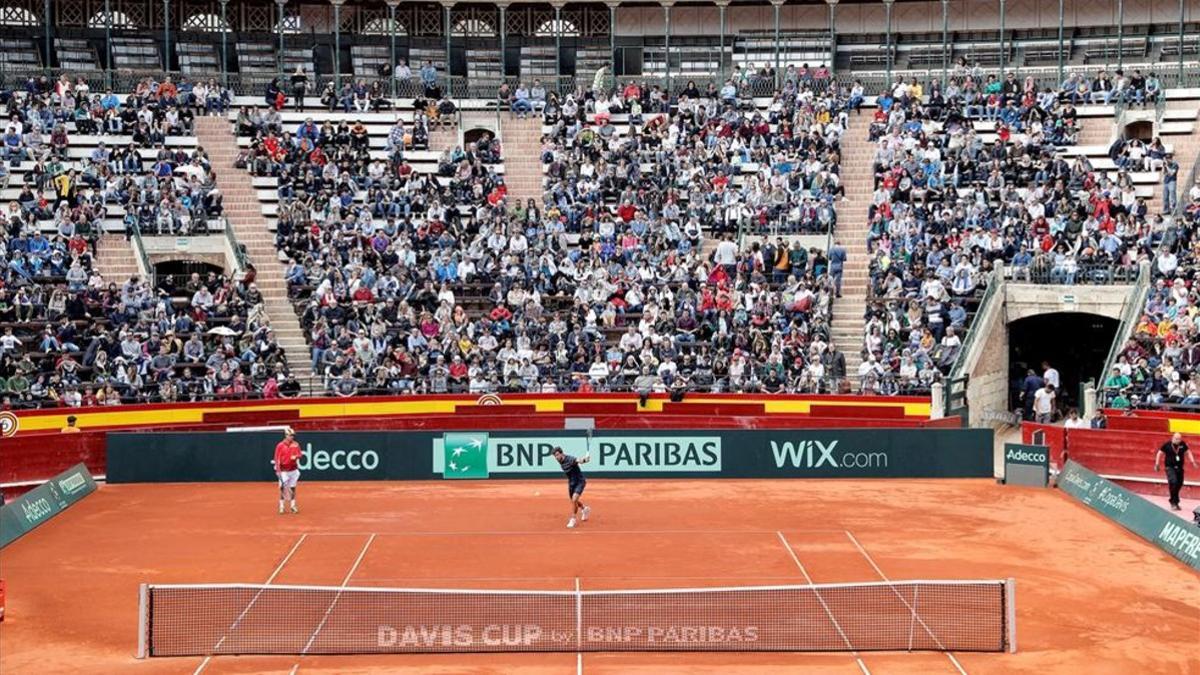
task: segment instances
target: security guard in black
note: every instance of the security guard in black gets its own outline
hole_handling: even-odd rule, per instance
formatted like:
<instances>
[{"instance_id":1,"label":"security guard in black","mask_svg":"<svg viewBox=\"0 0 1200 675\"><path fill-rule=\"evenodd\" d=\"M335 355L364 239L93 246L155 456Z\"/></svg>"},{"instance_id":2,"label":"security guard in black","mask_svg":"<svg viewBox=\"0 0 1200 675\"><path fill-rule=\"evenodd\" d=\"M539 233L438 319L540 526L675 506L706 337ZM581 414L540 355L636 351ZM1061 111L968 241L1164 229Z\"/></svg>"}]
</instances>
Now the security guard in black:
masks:
<instances>
[{"instance_id":1,"label":"security guard in black","mask_svg":"<svg viewBox=\"0 0 1200 675\"><path fill-rule=\"evenodd\" d=\"M1159 470L1160 464L1165 469L1169 491L1169 501L1173 510L1180 510L1179 504L1180 492L1184 482L1184 458L1188 457L1193 467L1197 467L1197 462L1191 454L1188 446L1183 440L1181 434L1175 433L1170 441L1163 444L1159 450L1155 460L1155 471Z\"/></svg>"}]
</instances>

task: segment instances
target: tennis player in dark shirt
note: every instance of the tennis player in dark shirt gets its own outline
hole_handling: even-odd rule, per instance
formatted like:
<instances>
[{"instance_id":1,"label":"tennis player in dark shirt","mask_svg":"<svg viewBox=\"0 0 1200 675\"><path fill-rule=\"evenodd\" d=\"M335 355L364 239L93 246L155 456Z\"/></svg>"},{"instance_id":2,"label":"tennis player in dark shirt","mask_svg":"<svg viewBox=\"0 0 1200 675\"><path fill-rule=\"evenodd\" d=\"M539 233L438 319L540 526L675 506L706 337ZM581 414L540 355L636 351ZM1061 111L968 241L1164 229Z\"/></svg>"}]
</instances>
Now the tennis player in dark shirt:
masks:
<instances>
[{"instance_id":1,"label":"tennis player in dark shirt","mask_svg":"<svg viewBox=\"0 0 1200 675\"><path fill-rule=\"evenodd\" d=\"M579 465L589 462L591 457L587 455L578 459L573 456L565 454L560 446L553 449L553 456L559 463L568 480L568 491L572 506L572 512L567 527L574 528L577 523L577 514L580 521L587 521L590 513L590 508L584 505L580 499L586 485L586 480Z\"/></svg>"}]
</instances>

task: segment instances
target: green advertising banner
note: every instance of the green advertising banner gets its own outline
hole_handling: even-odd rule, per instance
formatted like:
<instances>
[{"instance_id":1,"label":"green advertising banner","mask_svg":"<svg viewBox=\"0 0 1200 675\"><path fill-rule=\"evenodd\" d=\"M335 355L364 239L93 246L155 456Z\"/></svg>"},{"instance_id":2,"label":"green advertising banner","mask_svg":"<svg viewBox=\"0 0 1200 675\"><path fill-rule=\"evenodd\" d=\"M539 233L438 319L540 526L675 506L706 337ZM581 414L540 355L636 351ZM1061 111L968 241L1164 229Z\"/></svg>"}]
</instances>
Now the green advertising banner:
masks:
<instances>
[{"instance_id":1,"label":"green advertising banner","mask_svg":"<svg viewBox=\"0 0 1200 675\"><path fill-rule=\"evenodd\" d=\"M1165 551L1200 572L1200 528L1158 507L1134 493L1102 477L1072 460L1068 460L1058 479L1058 485L1067 493L1091 508Z\"/></svg>"},{"instance_id":2,"label":"green advertising banner","mask_svg":"<svg viewBox=\"0 0 1200 675\"><path fill-rule=\"evenodd\" d=\"M96 485L85 465L81 463L33 489L0 508L0 549L56 516L81 499L96 490Z\"/></svg>"},{"instance_id":3,"label":"green advertising banner","mask_svg":"<svg viewBox=\"0 0 1200 675\"><path fill-rule=\"evenodd\" d=\"M566 454L578 457L592 456L587 468L588 473L668 473L691 472L720 473L722 469L722 439L718 436L674 436L658 438L636 437L536 436L494 436L484 433L446 433L443 438L433 438L433 472L446 478L487 477L491 474L560 474L562 469L552 455L554 447L561 447ZM470 448L473 454L469 460L458 459L464 447ZM462 475L469 467L475 475Z\"/></svg>"},{"instance_id":4,"label":"green advertising banner","mask_svg":"<svg viewBox=\"0 0 1200 675\"><path fill-rule=\"evenodd\" d=\"M852 478L993 477L992 431L965 429L903 429L825 430L599 431L590 437L581 430L498 432L310 432L296 436L305 454L299 465L303 480L399 480L540 477L561 473L551 454L556 445L572 456L592 455L585 469L588 476L710 478ZM108 482L270 481L275 478L270 462L280 435L269 433L112 433L108 435Z\"/></svg>"},{"instance_id":5,"label":"green advertising banner","mask_svg":"<svg viewBox=\"0 0 1200 675\"><path fill-rule=\"evenodd\" d=\"M1041 487L1047 487L1049 479L1049 462L1050 450L1047 446L1006 443L1004 447L1005 484Z\"/></svg>"}]
</instances>

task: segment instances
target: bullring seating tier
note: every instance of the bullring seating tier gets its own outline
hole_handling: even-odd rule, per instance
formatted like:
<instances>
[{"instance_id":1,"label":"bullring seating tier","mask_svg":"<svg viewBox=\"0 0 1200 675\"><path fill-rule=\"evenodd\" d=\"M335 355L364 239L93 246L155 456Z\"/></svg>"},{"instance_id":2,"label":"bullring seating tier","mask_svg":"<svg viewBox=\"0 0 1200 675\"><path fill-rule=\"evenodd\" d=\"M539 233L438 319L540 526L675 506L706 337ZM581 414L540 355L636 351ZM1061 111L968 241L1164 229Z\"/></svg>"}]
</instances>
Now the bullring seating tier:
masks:
<instances>
[{"instance_id":1,"label":"bullring seating tier","mask_svg":"<svg viewBox=\"0 0 1200 675\"><path fill-rule=\"evenodd\" d=\"M133 139L128 135L84 135L70 134L67 167L82 170L83 160L89 157L102 141L109 150L127 147ZM33 169L35 162L25 161L9 166L10 177L6 186L0 189L0 203L6 203L16 199L21 192L27 174ZM123 233L125 229L123 222L125 208L119 204L109 203L106 207L106 216L103 223L104 233ZM182 150L190 155L199 145L196 136L173 136L165 139L164 147L169 150ZM159 148L137 148L148 169L159 153ZM54 219L39 220L39 228L44 232L55 231ZM53 204L54 198L52 185L48 184L44 190L35 194L44 195ZM223 227L217 219L209 222L209 230L220 231ZM66 124L69 132L73 129L73 122Z\"/></svg>"},{"instance_id":2,"label":"bullring seating tier","mask_svg":"<svg viewBox=\"0 0 1200 675\"><path fill-rule=\"evenodd\" d=\"M1069 161L1078 156L1084 156L1089 160L1095 170L1105 172L1110 180L1117 180L1117 166L1108 156L1108 145L1079 145L1059 147L1059 153ZM1160 179L1159 172L1131 172L1130 177L1134 184L1137 196L1151 199ZM1080 118L1112 117L1116 111L1112 105L1082 105L1075 107ZM987 145L996 141L995 122L984 120L974 120L974 127L980 140ZM616 136L627 136L631 130L628 114L611 115L610 121ZM772 99L764 97L754 98L756 112L765 116ZM1182 124L1163 133L1190 133L1192 127ZM752 174L758 170L758 164L741 164L742 174ZM1187 118L1187 109L1176 112L1180 119ZM648 121L659 114L643 114L643 120ZM865 102L864 107L874 107L874 97ZM544 124L542 133L550 133L551 127ZM1170 143L1163 143L1168 150L1173 149ZM1195 120L1195 110L1189 118ZM589 116L589 122L594 122L594 116ZM753 116L754 112L746 112L747 116Z\"/></svg>"},{"instance_id":3,"label":"bullring seating tier","mask_svg":"<svg viewBox=\"0 0 1200 675\"><path fill-rule=\"evenodd\" d=\"M324 109L303 112L284 109L281 113L284 131L292 132L307 119L311 117L318 126L328 120L334 123L362 121L368 130L371 159L388 159L386 147L387 138L397 118L410 125L413 121L415 110L401 106L397 111L385 113L329 112ZM279 197L276 189L278 182L275 177L251 177L261 204L261 212L268 221L269 228L274 232L279 203ZM405 159L418 174L436 174L438 162L445 148L406 150ZM251 138L243 136L237 139L238 148L248 148L251 144ZM499 163L487 165L498 174L504 174L504 164ZM357 191L355 201L360 203L365 199L366 191ZM236 117L236 111L231 111L229 118L232 124ZM449 184L449 178L439 178L440 183Z\"/></svg>"}]
</instances>

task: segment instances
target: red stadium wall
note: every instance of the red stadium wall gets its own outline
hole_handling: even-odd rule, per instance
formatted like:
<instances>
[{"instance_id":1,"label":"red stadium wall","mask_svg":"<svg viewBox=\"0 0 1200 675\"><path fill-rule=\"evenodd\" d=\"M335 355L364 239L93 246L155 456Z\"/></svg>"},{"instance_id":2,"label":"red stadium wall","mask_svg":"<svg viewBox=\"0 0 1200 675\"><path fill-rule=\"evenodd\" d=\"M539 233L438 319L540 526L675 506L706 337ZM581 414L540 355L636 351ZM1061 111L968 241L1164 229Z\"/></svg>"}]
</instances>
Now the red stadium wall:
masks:
<instances>
[{"instance_id":1,"label":"red stadium wall","mask_svg":"<svg viewBox=\"0 0 1200 675\"><path fill-rule=\"evenodd\" d=\"M513 396L501 405L477 405L477 399L462 397L427 397L426 403L448 409L439 413L338 416L335 411L340 399L308 399L278 408L280 402L197 404L190 406L141 406L118 409L62 409L21 413L22 420L40 416L56 422L67 414L77 415L87 430L77 434L62 434L56 431L25 431L0 443L0 485L16 485L41 482L81 461L98 477L105 469L105 438L108 431L131 430L217 430L233 427L289 424L302 431L361 430L495 430L563 428L567 417L591 417L600 429L773 429L838 428L958 428L963 422L957 417L934 420L904 413L914 406L929 405L925 399L862 397L827 397L819 404L820 397L795 398L809 407L811 414L766 412L781 399L735 401L725 400L683 402L651 401L651 407L639 408L636 398L599 396L599 400L559 397L556 412L538 411L545 398L526 401ZM193 421L179 421L187 412ZM333 406L333 413L326 415L324 407Z\"/></svg>"},{"instance_id":2,"label":"red stadium wall","mask_svg":"<svg viewBox=\"0 0 1200 675\"><path fill-rule=\"evenodd\" d=\"M1171 437L1166 429L1150 431L1141 429L1145 427L1158 428L1152 424L1133 423L1137 420L1147 421L1147 417L1109 417L1109 429L1065 429L1059 426L1024 423L1022 427L1023 442L1031 442L1033 431L1045 430L1045 442L1051 449L1051 456L1060 467L1065 458L1064 454L1094 471L1132 490L1143 494L1166 495L1167 491L1164 473L1154 471L1154 459L1158 448ZM1186 498L1200 498L1200 485L1185 485L1182 495ZM1200 452L1200 435L1184 434L1184 439L1196 452ZM1187 482L1195 483L1200 473L1188 467ZM1170 421L1164 417L1157 420L1164 422Z\"/></svg>"},{"instance_id":3,"label":"red stadium wall","mask_svg":"<svg viewBox=\"0 0 1200 675\"><path fill-rule=\"evenodd\" d=\"M892 419L899 423L929 420L931 402L925 397L693 394L676 403L661 395L652 395L643 407L635 394L516 394L484 399L472 396L446 395L395 397L315 398L126 406L110 408L58 408L17 412L18 434L61 429L68 415L76 416L81 429L107 429L156 428L211 423L258 425L309 419L379 418L405 416L497 414L497 407L481 403L500 403L505 414L597 416L608 415L654 417L682 414L698 418L715 416L752 417L790 415L855 419Z\"/></svg>"},{"instance_id":4,"label":"red stadium wall","mask_svg":"<svg viewBox=\"0 0 1200 675\"><path fill-rule=\"evenodd\" d=\"M105 468L106 432L83 432L73 434L50 433L25 435L4 439L0 444L0 484L7 484L46 480L82 461L94 475L103 475Z\"/></svg>"}]
</instances>

